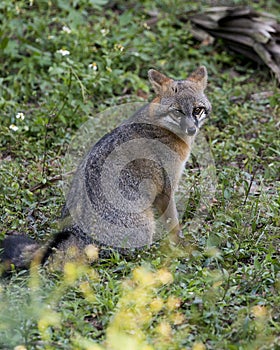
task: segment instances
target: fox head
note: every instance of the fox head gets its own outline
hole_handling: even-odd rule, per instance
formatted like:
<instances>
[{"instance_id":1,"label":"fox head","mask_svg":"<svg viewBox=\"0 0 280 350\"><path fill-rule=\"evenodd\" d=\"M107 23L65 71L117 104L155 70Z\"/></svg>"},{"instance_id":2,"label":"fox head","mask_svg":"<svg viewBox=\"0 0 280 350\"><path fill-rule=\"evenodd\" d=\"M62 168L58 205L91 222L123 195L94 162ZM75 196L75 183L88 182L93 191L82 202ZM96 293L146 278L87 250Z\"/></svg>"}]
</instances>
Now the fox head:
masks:
<instances>
[{"instance_id":1,"label":"fox head","mask_svg":"<svg viewBox=\"0 0 280 350\"><path fill-rule=\"evenodd\" d=\"M206 67L202 66L197 69L185 80L175 80L166 76L158 71L151 68L148 72L149 79L157 95L155 99L151 103L161 104L168 112L161 116L161 123L172 129L189 136L195 135L211 111L211 105L204 93L204 91L207 85L207 72Z\"/></svg>"}]
</instances>

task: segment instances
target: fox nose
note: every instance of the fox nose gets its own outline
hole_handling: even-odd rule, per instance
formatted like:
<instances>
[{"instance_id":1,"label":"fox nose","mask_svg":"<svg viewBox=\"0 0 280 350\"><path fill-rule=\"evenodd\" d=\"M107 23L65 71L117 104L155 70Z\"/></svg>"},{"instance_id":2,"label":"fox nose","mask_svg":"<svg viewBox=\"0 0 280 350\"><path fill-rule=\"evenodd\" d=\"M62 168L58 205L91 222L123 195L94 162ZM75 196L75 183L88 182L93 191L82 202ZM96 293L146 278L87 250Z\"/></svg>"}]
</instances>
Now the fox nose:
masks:
<instances>
[{"instance_id":1,"label":"fox nose","mask_svg":"<svg viewBox=\"0 0 280 350\"><path fill-rule=\"evenodd\" d=\"M196 133L197 129L194 121L192 117L185 117L181 119L181 128L185 131L187 135L192 136Z\"/></svg>"},{"instance_id":2,"label":"fox nose","mask_svg":"<svg viewBox=\"0 0 280 350\"><path fill-rule=\"evenodd\" d=\"M188 128L187 129L187 134L191 136L193 136L196 132L196 127L190 127Z\"/></svg>"}]
</instances>

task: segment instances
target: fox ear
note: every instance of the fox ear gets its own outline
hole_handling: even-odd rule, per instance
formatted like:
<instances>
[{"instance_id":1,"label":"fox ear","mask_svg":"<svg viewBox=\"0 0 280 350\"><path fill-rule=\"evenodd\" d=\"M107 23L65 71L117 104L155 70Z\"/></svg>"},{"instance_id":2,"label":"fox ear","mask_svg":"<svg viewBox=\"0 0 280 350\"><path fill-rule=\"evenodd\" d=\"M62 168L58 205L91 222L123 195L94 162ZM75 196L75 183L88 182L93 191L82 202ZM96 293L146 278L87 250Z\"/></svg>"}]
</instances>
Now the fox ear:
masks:
<instances>
[{"instance_id":1,"label":"fox ear","mask_svg":"<svg viewBox=\"0 0 280 350\"><path fill-rule=\"evenodd\" d=\"M148 76L154 90L157 94L160 94L163 90L164 85L172 80L173 79L171 79L158 71L153 69L150 69L148 72Z\"/></svg>"},{"instance_id":2,"label":"fox ear","mask_svg":"<svg viewBox=\"0 0 280 350\"><path fill-rule=\"evenodd\" d=\"M207 84L207 76L208 78L207 70L205 66L201 66L195 70L188 78L187 80L189 80L198 84L201 88L203 90L206 88Z\"/></svg>"}]
</instances>

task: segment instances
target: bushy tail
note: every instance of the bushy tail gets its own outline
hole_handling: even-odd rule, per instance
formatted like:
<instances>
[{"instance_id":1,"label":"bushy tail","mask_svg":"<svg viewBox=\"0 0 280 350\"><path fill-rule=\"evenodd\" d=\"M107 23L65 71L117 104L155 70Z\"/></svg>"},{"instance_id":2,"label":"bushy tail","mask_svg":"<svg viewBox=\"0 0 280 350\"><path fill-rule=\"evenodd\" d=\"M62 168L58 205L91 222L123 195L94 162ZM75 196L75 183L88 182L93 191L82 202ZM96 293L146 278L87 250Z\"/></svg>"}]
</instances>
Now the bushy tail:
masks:
<instances>
[{"instance_id":1,"label":"bushy tail","mask_svg":"<svg viewBox=\"0 0 280 350\"><path fill-rule=\"evenodd\" d=\"M19 269L29 268L31 262L40 251L40 245L36 242L27 236L23 235L15 235L13 236L9 236L4 239L1 243L1 248L0 259L3 271L8 271L14 268Z\"/></svg>"},{"instance_id":2,"label":"bushy tail","mask_svg":"<svg viewBox=\"0 0 280 350\"><path fill-rule=\"evenodd\" d=\"M74 225L56 233L48 243L42 245L25 235L21 235L7 236L0 244L0 273L8 273L14 270L29 269L32 262L39 265L43 265L48 261L51 256L51 262L55 262L55 258L59 258L57 261L62 263L68 260L75 260L91 263L97 259L97 257L107 258L116 252L127 258L132 257L139 250L135 249L121 248L115 249L108 246L99 246L92 238L92 237L84 233L79 227Z\"/></svg>"},{"instance_id":3,"label":"bushy tail","mask_svg":"<svg viewBox=\"0 0 280 350\"><path fill-rule=\"evenodd\" d=\"M32 261L38 264L44 264L48 259L57 249L66 252L69 247L75 247L78 249L83 249L86 245L92 243L85 237L79 237L80 233L81 232L77 231L77 238L71 229L66 229L55 234L53 238L46 245L41 245L27 236L25 235L15 235L6 237L0 244L0 265L1 263L0 272L9 272L14 269L18 270L23 269L28 269Z\"/></svg>"}]
</instances>

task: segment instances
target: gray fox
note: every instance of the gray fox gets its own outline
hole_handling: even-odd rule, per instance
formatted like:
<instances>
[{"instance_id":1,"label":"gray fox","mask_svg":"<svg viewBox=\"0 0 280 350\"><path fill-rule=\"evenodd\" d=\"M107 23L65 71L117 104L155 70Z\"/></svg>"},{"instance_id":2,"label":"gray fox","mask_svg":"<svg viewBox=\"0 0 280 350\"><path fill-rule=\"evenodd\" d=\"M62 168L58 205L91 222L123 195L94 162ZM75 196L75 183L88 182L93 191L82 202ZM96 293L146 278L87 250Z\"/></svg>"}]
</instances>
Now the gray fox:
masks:
<instances>
[{"instance_id":1,"label":"gray fox","mask_svg":"<svg viewBox=\"0 0 280 350\"><path fill-rule=\"evenodd\" d=\"M155 98L122 124L99 140L90 150L81 162L73 178L62 212L61 229L47 245L41 248L35 242L24 236L8 236L2 243L3 250L1 259L7 266L26 267L36 255L42 264L55 252L65 253L70 247L75 247L81 254L89 244L107 248L114 248L123 251L150 246L156 239L157 220L161 223L170 234L171 240L176 244L182 235L174 197L183 169L190 153L197 132L211 111L211 105L204 93L207 83L207 69L202 65L185 80L174 80L154 69L148 70L148 77L156 94Z\"/></svg>"}]
</instances>

